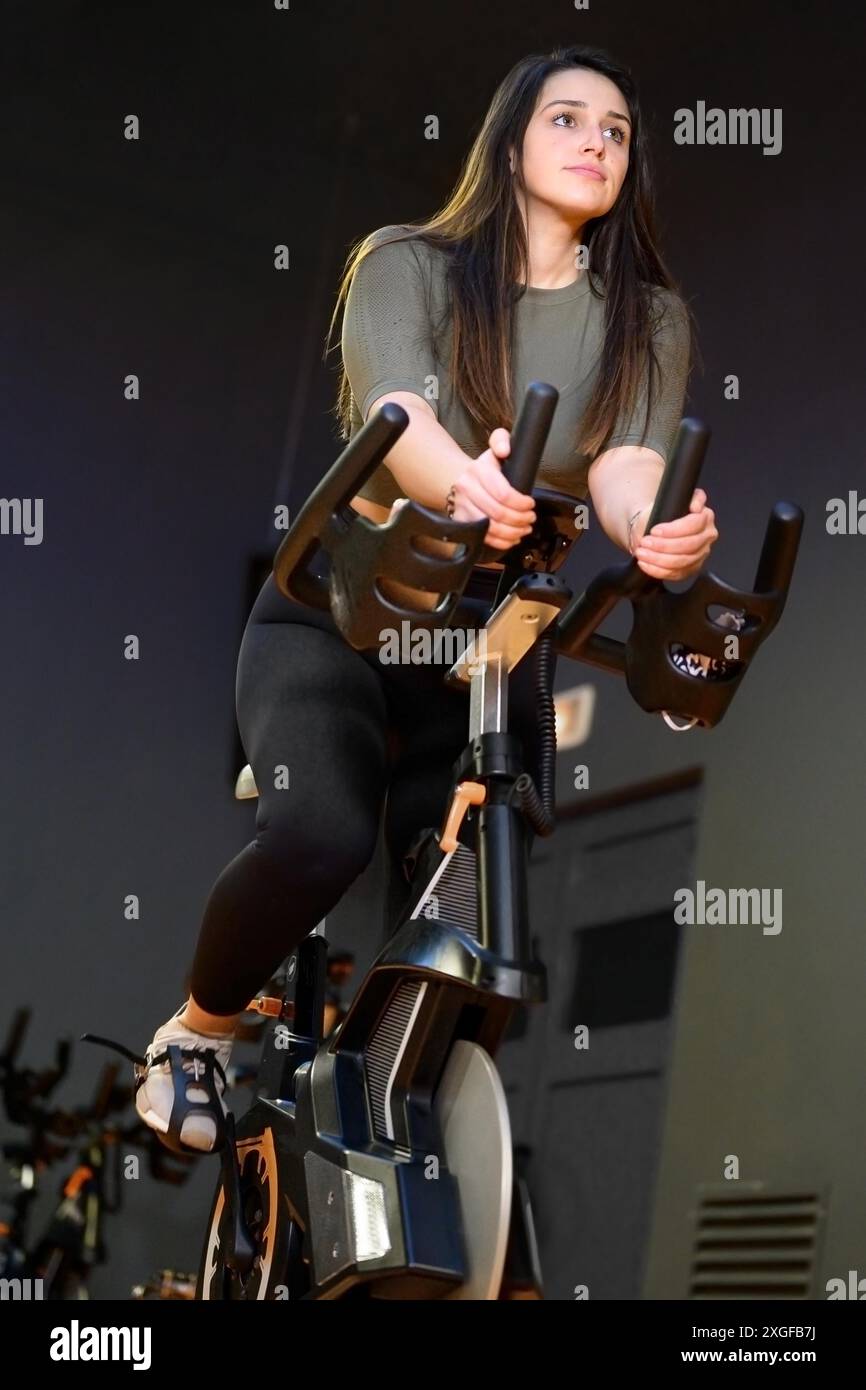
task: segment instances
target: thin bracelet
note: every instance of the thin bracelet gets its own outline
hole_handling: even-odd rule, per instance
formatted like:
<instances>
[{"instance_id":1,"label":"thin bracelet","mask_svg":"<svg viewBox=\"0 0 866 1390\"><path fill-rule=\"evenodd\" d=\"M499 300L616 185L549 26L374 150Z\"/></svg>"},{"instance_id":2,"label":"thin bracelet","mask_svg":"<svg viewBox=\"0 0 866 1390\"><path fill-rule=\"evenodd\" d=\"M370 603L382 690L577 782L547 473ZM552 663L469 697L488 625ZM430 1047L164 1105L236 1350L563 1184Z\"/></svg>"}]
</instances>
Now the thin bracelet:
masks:
<instances>
[{"instance_id":1,"label":"thin bracelet","mask_svg":"<svg viewBox=\"0 0 866 1390\"><path fill-rule=\"evenodd\" d=\"M453 519L456 502L456 484L452 484L446 496L446 511L448 516Z\"/></svg>"}]
</instances>

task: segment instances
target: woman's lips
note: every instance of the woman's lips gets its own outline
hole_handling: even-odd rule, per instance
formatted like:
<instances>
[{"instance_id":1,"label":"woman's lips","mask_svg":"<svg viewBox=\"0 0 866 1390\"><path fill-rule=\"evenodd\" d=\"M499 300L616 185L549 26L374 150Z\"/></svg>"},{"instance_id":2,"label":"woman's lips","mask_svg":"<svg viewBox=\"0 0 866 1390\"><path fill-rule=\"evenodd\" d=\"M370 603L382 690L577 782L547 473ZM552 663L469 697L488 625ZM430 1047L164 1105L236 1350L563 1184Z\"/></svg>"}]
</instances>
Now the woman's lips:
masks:
<instances>
[{"instance_id":1,"label":"woman's lips","mask_svg":"<svg viewBox=\"0 0 866 1390\"><path fill-rule=\"evenodd\" d=\"M603 181L604 176L596 170L581 166L569 166L566 171L577 173Z\"/></svg>"}]
</instances>

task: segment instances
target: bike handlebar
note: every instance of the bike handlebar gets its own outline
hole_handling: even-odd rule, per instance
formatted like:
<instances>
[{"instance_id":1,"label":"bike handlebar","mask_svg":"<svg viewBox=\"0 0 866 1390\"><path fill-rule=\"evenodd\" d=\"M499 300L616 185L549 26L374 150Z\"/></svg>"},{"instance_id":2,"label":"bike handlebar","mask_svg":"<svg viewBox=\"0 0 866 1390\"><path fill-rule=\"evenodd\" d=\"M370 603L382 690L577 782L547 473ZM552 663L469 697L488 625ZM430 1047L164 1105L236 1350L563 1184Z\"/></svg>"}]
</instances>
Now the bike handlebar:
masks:
<instances>
[{"instance_id":1,"label":"bike handlebar","mask_svg":"<svg viewBox=\"0 0 866 1390\"><path fill-rule=\"evenodd\" d=\"M408 413L395 402L386 401L357 433L310 496L280 546L274 560L273 573L278 588L284 596L324 610L330 607L329 582L309 572L308 565L319 544L326 549L342 541L348 522L338 523L338 516L373 473L409 425ZM528 387L512 436L511 452L502 467L508 481L519 490L529 492L533 486L559 394L555 387L543 382L532 382ZM487 523L451 523L460 535L487 529ZM430 510L414 504L420 513L435 516Z\"/></svg>"},{"instance_id":2,"label":"bike handlebar","mask_svg":"<svg viewBox=\"0 0 866 1390\"><path fill-rule=\"evenodd\" d=\"M625 676L635 701L648 711L692 712L693 722L718 723L755 651L778 621L786 600L804 516L796 505L779 501L770 516L753 591L735 589L710 572L701 573L687 592L675 593L642 571L635 559L601 570L581 594L567 600L549 631L557 653ZM407 619L417 627L446 626L474 565L486 556L483 547L488 519L461 523L411 500L380 526L347 507L409 424L408 414L394 402L386 402L360 429L307 500L274 557L274 577L279 590L288 598L331 612L347 640L359 650L375 644L381 627ZM682 419L671 456L665 467L646 529L688 514L711 432L698 419ZM511 450L502 473L516 489L531 493L559 394L551 384L533 381L528 388L511 436ZM435 609L421 610L383 594L378 577L445 596ZM627 642L617 642L596 630L623 597L631 601L635 620ZM714 681L697 681L675 661L673 647L713 659ZM517 545L508 555L495 606L523 567L534 564ZM418 548L421 536L457 543L456 553L448 557ZM318 546L332 559L329 579L310 572L309 564ZM733 622L742 651L732 659L728 650ZM726 622L709 617L711 605L727 607Z\"/></svg>"},{"instance_id":3,"label":"bike handlebar","mask_svg":"<svg viewBox=\"0 0 866 1390\"><path fill-rule=\"evenodd\" d=\"M673 451L664 469L646 529L648 533L655 525L674 520L687 514L703 464L710 434L706 426L696 419L686 417L681 422Z\"/></svg>"},{"instance_id":4,"label":"bike handlebar","mask_svg":"<svg viewBox=\"0 0 866 1390\"><path fill-rule=\"evenodd\" d=\"M509 455L502 463L502 473L510 484L520 492L531 493L540 466L542 453L549 431L559 396L558 389L547 383L534 381L528 386L519 416L511 433L511 447Z\"/></svg>"},{"instance_id":5,"label":"bike handlebar","mask_svg":"<svg viewBox=\"0 0 866 1390\"><path fill-rule=\"evenodd\" d=\"M372 474L408 426L408 413L395 402L389 401L379 408L351 440L327 473L310 495L280 545L274 559L273 570L276 586L285 597L321 609L330 609L330 592L327 580L308 571L308 565L317 548L337 536L337 517ZM344 531L349 523L343 522Z\"/></svg>"}]
</instances>

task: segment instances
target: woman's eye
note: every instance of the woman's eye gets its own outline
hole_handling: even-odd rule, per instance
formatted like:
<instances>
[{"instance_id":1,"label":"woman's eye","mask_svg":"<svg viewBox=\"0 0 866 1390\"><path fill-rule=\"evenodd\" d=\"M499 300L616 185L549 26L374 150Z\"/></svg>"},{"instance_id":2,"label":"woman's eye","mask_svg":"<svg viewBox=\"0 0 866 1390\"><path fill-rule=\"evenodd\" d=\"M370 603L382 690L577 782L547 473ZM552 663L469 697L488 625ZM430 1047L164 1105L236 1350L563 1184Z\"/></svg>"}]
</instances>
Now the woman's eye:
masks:
<instances>
[{"instance_id":1,"label":"woman's eye","mask_svg":"<svg viewBox=\"0 0 866 1390\"><path fill-rule=\"evenodd\" d=\"M620 144L624 143L626 137L623 128L618 126L611 126L604 129L616 132L618 137L616 143ZM574 118L572 113L568 111L564 111L554 115L553 122L559 121L562 117L566 117L570 122L574 123Z\"/></svg>"}]
</instances>

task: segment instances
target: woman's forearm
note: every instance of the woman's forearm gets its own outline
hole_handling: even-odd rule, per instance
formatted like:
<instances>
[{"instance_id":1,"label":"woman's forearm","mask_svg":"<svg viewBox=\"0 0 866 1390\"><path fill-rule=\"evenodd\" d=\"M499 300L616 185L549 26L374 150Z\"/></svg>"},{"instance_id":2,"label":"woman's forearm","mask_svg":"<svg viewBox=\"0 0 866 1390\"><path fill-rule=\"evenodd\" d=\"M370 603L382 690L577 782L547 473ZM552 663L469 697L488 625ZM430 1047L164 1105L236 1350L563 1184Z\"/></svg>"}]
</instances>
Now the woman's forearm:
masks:
<instances>
[{"instance_id":1,"label":"woman's forearm","mask_svg":"<svg viewBox=\"0 0 866 1390\"><path fill-rule=\"evenodd\" d=\"M588 483L594 510L605 532L612 541L624 550L628 550L628 521L636 512L641 511L632 528L632 544L643 536L664 468L663 459L655 450L625 444L607 451L594 461L589 470Z\"/></svg>"},{"instance_id":2,"label":"woman's forearm","mask_svg":"<svg viewBox=\"0 0 866 1390\"><path fill-rule=\"evenodd\" d=\"M469 458L437 420L431 408L410 393L396 392L383 399L394 400L404 408L409 416L409 425L386 456L384 461L394 477L402 494L432 509L445 511L446 499L450 486L467 467ZM375 401L373 409L380 403Z\"/></svg>"},{"instance_id":3,"label":"woman's forearm","mask_svg":"<svg viewBox=\"0 0 866 1390\"><path fill-rule=\"evenodd\" d=\"M374 403L366 418L386 399L398 402L409 414L409 425L384 460L403 494L433 509L444 511L446 496L451 485L466 468L470 459L437 420L431 408L412 392L394 392ZM588 485L595 512L607 536L625 551L629 548L628 522L635 512L642 511L632 528L631 537L633 544L643 536L664 468L664 461L655 450L625 444L607 451L594 461L589 470Z\"/></svg>"}]
</instances>

